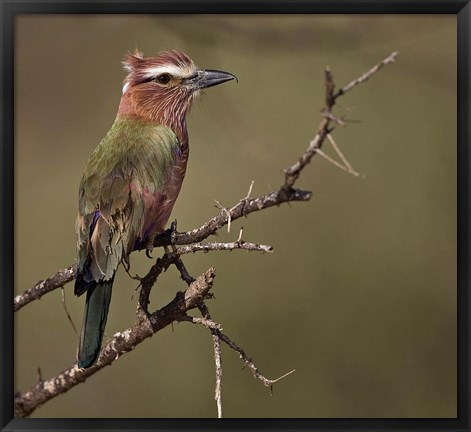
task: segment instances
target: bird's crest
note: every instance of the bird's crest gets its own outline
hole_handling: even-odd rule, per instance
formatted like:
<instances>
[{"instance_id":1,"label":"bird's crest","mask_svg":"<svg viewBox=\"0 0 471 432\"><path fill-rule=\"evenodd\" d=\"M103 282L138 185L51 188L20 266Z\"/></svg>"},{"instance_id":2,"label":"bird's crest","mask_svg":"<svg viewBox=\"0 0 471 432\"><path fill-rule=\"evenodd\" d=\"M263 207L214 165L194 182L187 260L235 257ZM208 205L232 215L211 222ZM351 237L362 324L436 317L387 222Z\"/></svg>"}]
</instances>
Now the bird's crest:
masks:
<instances>
[{"instance_id":1,"label":"bird's crest","mask_svg":"<svg viewBox=\"0 0 471 432\"><path fill-rule=\"evenodd\" d=\"M144 58L143 53L136 48L135 48L134 52L130 52L125 55L123 62L122 62L125 69L129 74L133 71L138 69L140 64Z\"/></svg>"}]
</instances>

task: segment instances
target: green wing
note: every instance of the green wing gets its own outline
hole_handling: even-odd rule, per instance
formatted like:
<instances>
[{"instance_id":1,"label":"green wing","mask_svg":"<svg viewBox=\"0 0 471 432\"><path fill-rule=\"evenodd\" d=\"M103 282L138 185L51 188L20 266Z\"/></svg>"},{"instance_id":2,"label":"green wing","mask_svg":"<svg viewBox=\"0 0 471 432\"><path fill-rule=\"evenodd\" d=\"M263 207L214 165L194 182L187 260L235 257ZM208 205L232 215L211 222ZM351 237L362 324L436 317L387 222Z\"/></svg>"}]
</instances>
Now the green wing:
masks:
<instances>
[{"instance_id":1,"label":"green wing","mask_svg":"<svg viewBox=\"0 0 471 432\"><path fill-rule=\"evenodd\" d=\"M117 120L103 140L96 149L87 163L79 192L79 207L76 227L78 238L78 270L85 282L84 286L76 287L76 294L82 294L87 288L87 282L94 282L111 280L119 264L142 240L153 221L157 220L162 203L166 201L165 188L169 182L179 150L178 140L171 129L134 120Z\"/></svg>"}]
</instances>

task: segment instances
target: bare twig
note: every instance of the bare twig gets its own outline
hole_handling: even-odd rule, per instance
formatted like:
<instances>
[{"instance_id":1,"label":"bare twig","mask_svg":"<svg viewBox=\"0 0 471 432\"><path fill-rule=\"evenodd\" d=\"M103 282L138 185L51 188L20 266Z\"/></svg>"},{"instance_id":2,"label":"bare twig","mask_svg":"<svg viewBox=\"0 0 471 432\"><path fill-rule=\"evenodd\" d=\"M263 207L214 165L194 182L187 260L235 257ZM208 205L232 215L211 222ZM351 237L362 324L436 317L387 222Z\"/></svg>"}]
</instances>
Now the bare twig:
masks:
<instances>
[{"instance_id":1,"label":"bare twig","mask_svg":"<svg viewBox=\"0 0 471 432\"><path fill-rule=\"evenodd\" d=\"M61 299L64 310L69 321L71 325L73 330L77 337L78 337L78 332L70 314L67 307L65 297L65 291L63 285L61 288Z\"/></svg>"},{"instance_id":2,"label":"bare twig","mask_svg":"<svg viewBox=\"0 0 471 432\"><path fill-rule=\"evenodd\" d=\"M210 329L212 328L217 330L222 331L222 328L221 324L217 323L212 320L200 317L194 317L186 315L182 317L181 317L179 321L191 322L192 323L196 324L200 324Z\"/></svg>"},{"instance_id":3,"label":"bare twig","mask_svg":"<svg viewBox=\"0 0 471 432\"><path fill-rule=\"evenodd\" d=\"M139 298L138 315L141 314L142 315L142 319L149 314L148 308L150 301L150 294L152 287L161 273L167 270L169 266L173 263L173 259L165 254L162 258L158 258L145 277L143 277L140 283L140 291Z\"/></svg>"},{"instance_id":4,"label":"bare twig","mask_svg":"<svg viewBox=\"0 0 471 432\"><path fill-rule=\"evenodd\" d=\"M220 243L200 243L183 246L176 248L176 254L181 255L201 251L205 252L214 251L229 251L234 250L241 249L249 251L258 251L264 253L269 253L273 252L273 247L269 245L258 244L256 243L246 242L242 240L238 240L234 242Z\"/></svg>"},{"instance_id":5,"label":"bare twig","mask_svg":"<svg viewBox=\"0 0 471 432\"><path fill-rule=\"evenodd\" d=\"M224 342L232 349L238 353L240 358L244 361L244 365L250 369L254 377L262 382L265 386L270 388L270 392L272 392L272 388L275 383L294 373L296 369L294 369L287 373L275 379L267 379L258 369L251 358L247 356L244 350L240 347L227 336L221 332L221 329L211 324L216 324L207 316L210 316L205 305L199 307L201 312L207 318L204 320L192 319L189 317L181 320L197 324L201 324L215 331L212 335L216 335L218 339Z\"/></svg>"},{"instance_id":6,"label":"bare twig","mask_svg":"<svg viewBox=\"0 0 471 432\"><path fill-rule=\"evenodd\" d=\"M14 302L14 310L15 312L31 302L39 299L44 295L54 290L63 286L75 278L76 270L75 264L61 270L52 277L38 283L34 286L23 293L15 297ZM266 253L274 252L272 246L261 244L242 241L243 242L229 242L225 243L219 242L201 243L185 245L177 248L175 253L179 256L186 254L199 252L222 251L240 250L255 251ZM133 279L137 280L142 283L142 278L138 276L134 276L129 273L129 269L125 268L126 273Z\"/></svg>"},{"instance_id":7,"label":"bare twig","mask_svg":"<svg viewBox=\"0 0 471 432\"><path fill-rule=\"evenodd\" d=\"M222 353L220 343L221 339L233 349L238 352L240 357L244 360L245 364L252 370L254 377L260 380L269 388L272 394L273 384L294 372L293 370L276 379L272 380L267 378L258 371L258 369L250 358L248 358L243 349L237 346L232 340L222 333L222 327L213 321L209 311L205 303L201 302L198 307L204 318L190 317L186 315L181 318L181 321L185 321L197 324L201 324L208 328L212 334L214 353L216 377L215 394L215 398L217 406L218 418L222 418ZM177 258L175 263L181 274L182 279L187 280L190 284L192 279L180 258ZM237 242L241 241L243 229L241 227Z\"/></svg>"},{"instance_id":8,"label":"bare twig","mask_svg":"<svg viewBox=\"0 0 471 432\"><path fill-rule=\"evenodd\" d=\"M312 192L295 189L286 192L278 190L269 193L259 197L241 201L230 209L230 217L232 222L251 213L292 201L307 201L311 198ZM169 239L165 234L161 236L157 236L153 246L162 246L166 244L183 245L190 244L202 241L224 226L228 224L228 217L225 210L221 210L220 213L199 227L186 232L173 232Z\"/></svg>"},{"instance_id":9,"label":"bare twig","mask_svg":"<svg viewBox=\"0 0 471 432\"><path fill-rule=\"evenodd\" d=\"M214 354L216 375L215 396L216 404L217 406L218 418L222 418L222 354L219 337L218 336L221 329L222 329L220 325L215 323L212 319L208 309L203 300L197 305L204 318L198 318L190 317L186 315L182 317L181 321L187 321L204 325L209 329L212 335ZM175 265L180 272L181 278L187 282L187 284L191 284L193 279L189 274L182 260L178 257L175 261Z\"/></svg>"},{"instance_id":10,"label":"bare twig","mask_svg":"<svg viewBox=\"0 0 471 432\"><path fill-rule=\"evenodd\" d=\"M16 312L31 301L38 300L44 295L58 288L63 286L74 279L76 270L75 265L71 265L59 271L53 276L37 283L36 285L19 295L15 296L14 301L14 311Z\"/></svg>"},{"instance_id":11,"label":"bare twig","mask_svg":"<svg viewBox=\"0 0 471 432\"><path fill-rule=\"evenodd\" d=\"M322 146L325 139L330 132L330 123L335 118L335 123L340 123L338 117L333 115L331 111L335 103L337 98L349 91L356 86L366 81L377 72L385 65L394 62L398 54L397 51L393 53L356 79L352 81L335 94L335 87L332 73L329 67L326 68L325 73L326 97L326 105L323 111L323 117L318 127L316 135L310 143L307 149L301 156L297 162L285 170L285 182L282 188L286 190L291 189L303 169Z\"/></svg>"},{"instance_id":12,"label":"bare twig","mask_svg":"<svg viewBox=\"0 0 471 432\"><path fill-rule=\"evenodd\" d=\"M311 160L321 147L328 133L330 133L329 127L332 115L331 110L335 103L334 92L335 86L332 73L329 67L326 67L325 74L325 85L326 89L325 106L322 110L323 114L315 136L310 142L307 148L296 163L285 169L285 181L281 188L283 190L287 192L292 190L294 184L299 177L303 169Z\"/></svg>"},{"instance_id":13,"label":"bare twig","mask_svg":"<svg viewBox=\"0 0 471 432\"><path fill-rule=\"evenodd\" d=\"M181 277L189 286L194 280L194 279L188 272L182 261L178 256L175 260L175 265L179 271L181 275Z\"/></svg>"},{"instance_id":14,"label":"bare twig","mask_svg":"<svg viewBox=\"0 0 471 432\"><path fill-rule=\"evenodd\" d=\"M218 418L222 418L222 353L220 344L220 340L218 336L214 334L213 337L213 343L215 364L216 374L215 397L216 402L217 406Z\"/></svg>"},{"instance_id":15,"label":"bare twig","mask_svg":"<svg viewBox=\"0 0 471 432\"><path fill-rule=\"evenodd\" d=\"M352 81L338 91L335 95L335 99L351 90L356 86L368 80L372 75L376 73L384 66L390 63L394 63L398 55L397 51L391 54L386 58L378 63L369 70L356 79Z\"/></svg>"},{"instance_id":16,"label":"bare twig","mask_svg":"<svg viewBox=\"0 0 471 432\"><path fill-rule=\"evenodd\" d=\"M262 374L261 374L256 366L253 362L251 358L246 355L245 351L224 334L220 333L219 338L234 350L239 353L240 359L244 360L244 364L250 369L254 377L254 378L258 379L263 382L264 385L270 388L270 393L272 390L273 384L281 380L296 371L296 368L287 373L277 378L272 380L267 378Z\"/></svg>"},{"instance_id":17,"label":"bare twig","mask_svg":"<svg viewBox=\"0 0 471 432\"><path fill-rule=\"evenodd\" d=\"M214 354L216 376L215 393L215 397L217 408L218 418L222 418L222 354L220 342L220 330L209 327L212 334ZM203 316L207 320L212 321L212 319L206 304L203 302L198 305L198 307Z\"/></svg>"}]
</instances>

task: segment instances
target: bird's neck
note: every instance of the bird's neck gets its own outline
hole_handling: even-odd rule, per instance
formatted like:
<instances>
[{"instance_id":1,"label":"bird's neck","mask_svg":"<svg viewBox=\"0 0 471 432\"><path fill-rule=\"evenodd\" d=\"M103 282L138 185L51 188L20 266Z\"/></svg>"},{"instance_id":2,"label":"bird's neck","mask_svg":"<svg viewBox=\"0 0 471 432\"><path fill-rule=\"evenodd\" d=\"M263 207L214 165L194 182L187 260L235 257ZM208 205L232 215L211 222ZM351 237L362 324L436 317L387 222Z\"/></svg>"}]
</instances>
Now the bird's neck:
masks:
<instances>
[{"instance_id":1,"label":"bird's neck","mask_svg":"<svg viewBox=\"0 0 471 432\"><path fill-rule=\"evenodd\" d=\"M168 127L173 130L177 137L183 150L188 149L188 137L186 121L186 114L190 105L182 104L178 105L175 109L170 112L159 109L158 105L152 106L147 106L143 104L137 103L131 92L127 92L122 95L117 115L117 119L133 119Z\"/></svg>"}]
</instances>

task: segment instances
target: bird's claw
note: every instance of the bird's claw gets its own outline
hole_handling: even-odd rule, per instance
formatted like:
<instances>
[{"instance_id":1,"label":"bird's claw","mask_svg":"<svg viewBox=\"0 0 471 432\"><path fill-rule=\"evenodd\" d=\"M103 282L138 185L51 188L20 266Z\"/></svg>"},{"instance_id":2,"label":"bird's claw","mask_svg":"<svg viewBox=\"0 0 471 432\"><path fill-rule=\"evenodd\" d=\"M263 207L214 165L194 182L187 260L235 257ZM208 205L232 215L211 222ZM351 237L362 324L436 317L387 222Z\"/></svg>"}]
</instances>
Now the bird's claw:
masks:
<instances>
[{"instance_id":1,"label":"bird's claw","mask_svg":"<svg viewBox=\"0 0 471 432\"><path fill-rule=\"evenodd\" d=\"M162 246L166 244L170 244L172 242L172 238L175 233L177 233L177 222L175 219L171 224L169 228L165 230L161 233L156 236L154 240L154 246Z\"/></svg>"}]
</instances>

